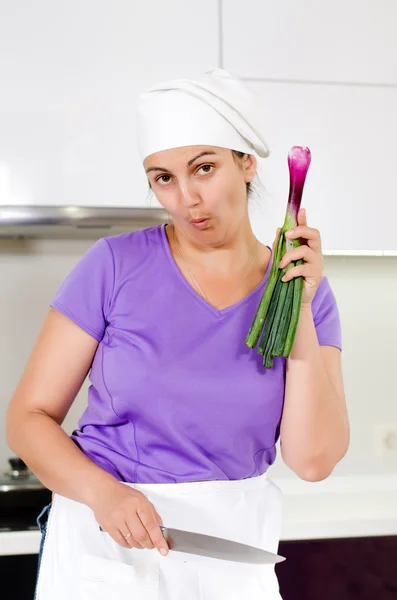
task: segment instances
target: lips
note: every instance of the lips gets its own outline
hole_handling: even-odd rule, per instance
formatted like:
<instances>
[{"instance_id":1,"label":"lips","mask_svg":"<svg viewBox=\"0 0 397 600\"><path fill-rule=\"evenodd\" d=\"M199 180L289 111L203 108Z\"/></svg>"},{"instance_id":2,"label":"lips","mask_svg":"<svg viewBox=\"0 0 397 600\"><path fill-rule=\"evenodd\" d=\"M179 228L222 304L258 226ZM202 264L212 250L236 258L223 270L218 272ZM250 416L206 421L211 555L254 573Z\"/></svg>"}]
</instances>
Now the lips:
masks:
<instances>
[{"instance_id":1,"label":"lips","mask_svg":"<svg viewBox=\"0 0 397 600\"><path fill-rule=\"evenodd\" d=\"M202 218L200 219L195 219L191 220L190 224L195 228L199 230L203 230L208 228L208 223L209 219L207 218Z\"/></svg>"}]
</instances>

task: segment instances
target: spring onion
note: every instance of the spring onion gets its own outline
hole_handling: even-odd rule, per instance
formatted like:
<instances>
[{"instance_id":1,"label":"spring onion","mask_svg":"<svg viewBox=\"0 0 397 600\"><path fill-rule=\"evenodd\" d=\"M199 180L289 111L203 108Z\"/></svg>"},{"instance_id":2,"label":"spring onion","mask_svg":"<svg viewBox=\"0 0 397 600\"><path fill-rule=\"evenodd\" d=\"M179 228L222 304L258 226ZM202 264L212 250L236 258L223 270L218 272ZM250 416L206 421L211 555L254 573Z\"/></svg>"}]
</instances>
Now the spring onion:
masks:
<instances>
[{"instance_id":1,"label":"spring onion","mask_svg":"<svg viewBox=\"0 0 397 600\"><path fill-rule=\"evenodd\" d=\"M247 347L254 348L261 337L257 352L263 356L263 365L267 368L273 368L273 357L289 357L294 341L298 323L302 298L303 282L303 276L295 277L285 283L281 280L288 270L301 264L302 260L293 261L286 267L280 270L279 265L285 253L301 245L298 239L290 240L285 237L285 232L297 226L297 218L301 203L304 185L311 158L310 150L306 147L295 146L289 151L288 158L290 181L288 203L284 223L277 237L271 271L263 294L245 341Z\"/></svg>"}]
</instances>

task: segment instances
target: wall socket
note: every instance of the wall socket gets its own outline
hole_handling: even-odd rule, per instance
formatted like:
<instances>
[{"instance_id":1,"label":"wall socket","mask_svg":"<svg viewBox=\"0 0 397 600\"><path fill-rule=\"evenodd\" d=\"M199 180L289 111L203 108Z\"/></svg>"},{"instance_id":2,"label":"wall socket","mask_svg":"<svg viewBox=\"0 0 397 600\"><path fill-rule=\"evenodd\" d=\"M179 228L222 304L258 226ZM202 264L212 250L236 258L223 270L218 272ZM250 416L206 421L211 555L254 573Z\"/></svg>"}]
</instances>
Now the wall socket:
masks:
<instances>
[{"instance_id":1,"label":"wall socket","mask_svg":"<svg viewBox=\"0 0 397 600\"><path fill-rule=\"evenodd\" d=\"M397 460L397 425L391 425L384 425L378 427L377 443L377 455L383 458L388 459L393 459Z\"/></svg>"}]
</instances>

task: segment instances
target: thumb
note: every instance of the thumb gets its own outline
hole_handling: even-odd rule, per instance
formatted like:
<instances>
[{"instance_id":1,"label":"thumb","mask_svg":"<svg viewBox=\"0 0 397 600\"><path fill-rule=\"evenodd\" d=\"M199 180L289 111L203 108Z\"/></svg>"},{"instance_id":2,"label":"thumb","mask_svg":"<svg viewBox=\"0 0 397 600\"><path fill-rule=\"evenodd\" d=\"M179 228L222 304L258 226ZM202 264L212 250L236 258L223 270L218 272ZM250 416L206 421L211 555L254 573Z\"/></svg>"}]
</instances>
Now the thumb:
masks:
<instances>
[{"instance_id":1,"label":"thumb","mask_svg":"<svg viewBox=\"0 0 397 600\"><path fill-rule=\"evenodd\" d=\"M281 229L279 226L276 231L276 236L273 243L272 247L273 251L273 255L274 253L276 244L278 239L279 233Z\"/></svg>"},{"instance_id":2,"label":"thumb","mask_svg":"<svg viewBox=\"0 0 397 600\"><path fill-rule=\"evenodd\" d=\"M301 207L298 213L298 217L297 222L298 220L298 225L302 225L306 226L307 224L306 209Z\"/></svg>"}]
</instances>

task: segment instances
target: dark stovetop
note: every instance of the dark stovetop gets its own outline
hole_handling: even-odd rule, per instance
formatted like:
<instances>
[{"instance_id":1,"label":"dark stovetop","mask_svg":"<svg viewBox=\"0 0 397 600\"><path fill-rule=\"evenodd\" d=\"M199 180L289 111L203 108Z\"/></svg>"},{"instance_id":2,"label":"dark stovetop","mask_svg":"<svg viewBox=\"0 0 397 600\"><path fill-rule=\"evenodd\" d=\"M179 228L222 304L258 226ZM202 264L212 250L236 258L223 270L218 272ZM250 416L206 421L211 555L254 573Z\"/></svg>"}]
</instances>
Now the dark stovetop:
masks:
<instances>
[{"instance_id":1,"label":"dark stovetop","mask_svg":"<svg viewBox=\"0 0 397 600\"><path fill-rule=\"evenodd\" d=\"M11 516L4 517L0 515L0 533L11 531L25 531L27 530L38 531L39 529L36 522L36 519L39 513L37 515Z\"/></svg>"},{"instance_id":2,"label":"dark stovetop","mask_svg":"<svg viewBox=\"0 0 397 600\"><path fill-rule=\"evenodd\" d=\"M39 490L35 489L29 490L15 490L4 492L0 492L0 532L11 531L39 530L36 521L43 508L51 502L52 492L45 487Z\"/></svg>"}]
</instances>

